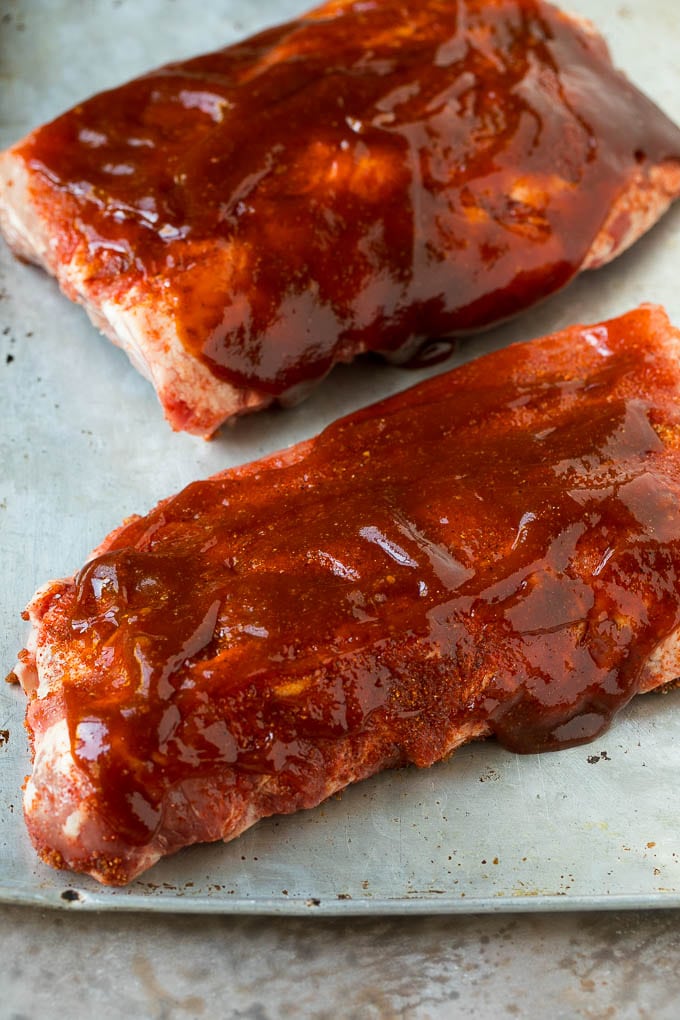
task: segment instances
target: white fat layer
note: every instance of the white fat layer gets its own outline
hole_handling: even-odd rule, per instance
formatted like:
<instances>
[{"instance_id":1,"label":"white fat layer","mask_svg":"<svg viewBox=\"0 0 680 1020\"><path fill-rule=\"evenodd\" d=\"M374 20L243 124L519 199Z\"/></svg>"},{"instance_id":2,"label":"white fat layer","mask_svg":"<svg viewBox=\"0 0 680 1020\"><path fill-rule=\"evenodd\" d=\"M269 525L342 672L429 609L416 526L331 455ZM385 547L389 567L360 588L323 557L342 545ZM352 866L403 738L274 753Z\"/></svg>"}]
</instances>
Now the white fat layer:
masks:
<instances>
[{"instance_id":1,"label":"white fat layer","mask_svg":"<svg viewBox=\"0 0 680 1020\"><path fill-rule=\"evenodd\" d=\"M37 793L32 776L27 781L24 791L23 801L24 809L27 815L32 814L37 796Z\"/></svg>"},{"instance_id":2,"label":"white fat layer","mask_svg":"<svg viewBox=\"0 0 680 1020\"><path fill-rule=\"evenodd\" d=\"M122 314L121 310L113 301L103 301L98 312L98 317L101 321L96 322L100 329L125 351L130 361L137 371L155 385L151 367L144 353L144 349L131 325L130 317ZM88 306L89 313L93 315L92 307Z\"/></svg>"},{"instance_id":3,"label":"white fat layer","mask_svg":"<svg viewBox=\"0 0 680 1020\"><path fill-rule=\"evenodd\" d=\"M62 827L63 834L70 840L76 840L83 826L85 819L85 814L81 809L77 809L70 813Z\"/></svg>"},{"instance_id":4,"label":"white fat layer","mask_svg":"<svg viewBox=\"0 0 680 1020\"><path fill-rule=\"evenodd\" d=\"M675 630L657 647L647 660L642 670L640 688L643 692L668 683L680 678L680 630Z\"/></svg>"},{"instance_id":5,"label":"white fat layer","mask_svg":"<svg viewBox=\"0 0 680 1020\"><path fill-rule=\"evenodd\" d=\"M48 678L43 671L39 669L38 672L39 681L36 693L38 698L45 698L50 693L52 686Z\"/></svg>"},{"instance_id":6,"label":"white fat layer","mask_svg":"<svg viewBox=\"0 0 680 1020\"><path fill-rule=\"evenodd\" d=\"M52 725L40 736L36 740L36 750L33 775L34 779L38 777L44 772L48 775L72 776L75 765L72 754L68 726L66 720L62 719Z\"/></svg>"}]
</instances>

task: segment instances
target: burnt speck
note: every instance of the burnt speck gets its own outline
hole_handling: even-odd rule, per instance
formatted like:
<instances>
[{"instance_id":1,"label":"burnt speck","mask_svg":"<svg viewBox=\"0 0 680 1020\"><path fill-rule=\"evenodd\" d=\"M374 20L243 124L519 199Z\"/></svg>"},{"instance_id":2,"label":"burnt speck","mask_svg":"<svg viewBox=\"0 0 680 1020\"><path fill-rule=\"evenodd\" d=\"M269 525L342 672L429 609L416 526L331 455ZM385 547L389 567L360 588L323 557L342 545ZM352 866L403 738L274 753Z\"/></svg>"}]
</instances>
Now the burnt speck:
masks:
<instances>
[{"instance_id":1,"label":"burnt speck","mask_svg":"<svg viewBox=\"0 0 680 1020\"><path fill-rule=\"evenodd\" d=\"M12 363L14 361L14 357L13 355L8 353L5 360L8 365Z\"/></svg>"},{"instance_id":2,"label":"burnt speck","mask_svg":"<svg viewBox=\"0 0 680 1020\"><path fill-rule=\"evenodd\" d=\"M0 748L4 746L9 742L10 732L8 729L0 729Z\"/></svg>"},{"instance_id":3,"label":"burnt speck","mask_svg":"<svg viewBox=\"0 0 680 1020\"><path fill-rule=\"evenodd\" d=\"M61 899L66 902L75 902L80 901L80 894L77 890L69 888L65 890L61 893Z\"/></svg>"},{"instance_id":4,"label":"burnt speck","mask_svg":"<svg viewBox=\"0 0 680 1020\"><path fill-rule=\"evenodd\" d=\"M309 907L316 907L320 906L320 899L316 898L308 898L305 904Z\"/></svg>"},{"instance_id":5,"label":"burnt speck","mask_svg":"<svg viewBox=\"0 0 680 1020\"><path fill-rule=\"evenodd\" d=\"M594 764L602 760L607 761L612 761L606 750L602 750L599 754L588 756L587 761L590 764Z\"/></svg>"},{"instance_id":6,"label":"burnt speck","mask_svg":"<svg viewBox=\"0 0 680 1020\"><path fill-rule=\"evenodd\" d=\"M351 900L352 896L351 895L346 893L342 893L337 895L337 899L340 900Z\"/></svg>"}]
</instances>

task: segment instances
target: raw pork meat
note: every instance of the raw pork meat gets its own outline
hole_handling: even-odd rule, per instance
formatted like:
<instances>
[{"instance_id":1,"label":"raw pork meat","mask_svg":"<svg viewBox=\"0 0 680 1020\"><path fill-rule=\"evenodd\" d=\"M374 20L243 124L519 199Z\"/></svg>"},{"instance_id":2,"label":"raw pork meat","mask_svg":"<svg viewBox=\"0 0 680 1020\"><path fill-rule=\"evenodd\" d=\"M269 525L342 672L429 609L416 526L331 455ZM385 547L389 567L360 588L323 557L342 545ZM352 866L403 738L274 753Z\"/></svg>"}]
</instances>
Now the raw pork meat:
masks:
<instances>
[{"instance_id":1,"label":"raw pork meat","mask_svg":"<svg viewBox=\"0 0 680 1020\"><path fill-rule=\"evenodd\" d=\"M588 24L538 0L333 0L303 17L206 56L172 64L80 104L0 155L0 224L17 255L41 264L153 383L171 427L209 436L226 419L269 404L296 402L337 363L371 350L401 362L442 356L434 338L472 332L509 317L566 284L579 270L603 264L628 246L656 220L680 191L680 131L613 67L602 39Z\"/></svg>"},{"instance_id":2,"label":"raw pork meat","mask_svg":"<svg viewBox=\"0 0 680 1020\"><path fill-rule=\"evenodd\" d=\"M312 440L249 466L197 482L109 536L75 578L49 583L28 607L34 630L17 669L28 698L27 723L34 749L33 773L25 789L25 816L33 842L44 860L116 885L129 881L161 857L191 843L232 838L264 816L312 807L343 787L387 767L437 762L467 740L494 735L509 749L534 752L592 740L631 697L679 677L680 567L680 337L659 308L645 306L618 319L509 347L340 420Z\"/></svg>"}]
</instances>

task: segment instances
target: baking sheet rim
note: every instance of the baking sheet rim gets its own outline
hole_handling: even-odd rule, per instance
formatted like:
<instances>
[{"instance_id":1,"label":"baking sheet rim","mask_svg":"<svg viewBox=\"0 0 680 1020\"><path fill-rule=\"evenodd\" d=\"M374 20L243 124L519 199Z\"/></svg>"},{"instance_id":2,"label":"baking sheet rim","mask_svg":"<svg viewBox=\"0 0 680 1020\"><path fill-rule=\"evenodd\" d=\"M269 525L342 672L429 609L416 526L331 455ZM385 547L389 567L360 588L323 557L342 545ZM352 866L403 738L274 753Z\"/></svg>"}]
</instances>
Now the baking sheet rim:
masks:
<instances>
[{"instance_id":1,"label":"baking sheet rim","mask_svg":"<svg viewBox=\"0 0 680 1020\"><path fill-rule=\"evenodd\" d=\"M180 888L155 887L146 891L100 889L88 880L65 876L54 887L31 868L33 885L22 889L0 881L0 903L50 909L116 912L273 916L303 916L311 914L321 917L448 915L563 911L680 908L680 891L676 888L655 892L573 894L562 892L491 893L485 896L462 896L458 893L435 893L432 889L386 897L359 896L350 900L327 896L317 901L308 897L263 896L259 897L231 896L224 892L193 894ZM671 286L656 277L654 286L648 285L651 277L644 272L627 273L629 264L644 270L644 250L651 250L650 266L656 267L661 253L660 234L668 240L678 236L669 228L670 218L657 229L655 239L640 242L631 256L621 258L612 272L602 271L587 292L588 302L579 301L578 294L585 294L590 281L582 281L581 289L571 288L572 303L575 308L587 307L593 314L575 313L588 321L610 314L620 298L631 296L664 299L673 297L671 304L678 308L674 281ZM646 63L627 59L622 49L619 63L634 70L633 76L642 85ZM598 22L607 34L616 34L618 27L612 12L602 12ZM75 319L65 304L57 322L66 330ZM35 121L43 120L43 112L37 112L39 89L35 94L30 89L25 93L36 105ZM602 313L593 297L598 288L602 291ZM534 320L526 316L521 330L529 329ZM25 362L28 368L28 358L16 359L13 371ZM565 8L584 7L583 3L568 3L564 0ZM33 320L25 324L22 319L21 337L26 328L33 328ZM660 78L667 76L656 56ZM97 356L108 364L107 356L97 348ZM16 42L26 41L29 32L22 32ZM615 286L611 299L607 297L607 287L612 287L614 280ZM32 381L31 393L37 399L39 392ZM128 385L137 394L139 389L132 380ZM590 13L597 19L599 3ZM90 421L83 418L82 427L87 428ZM44 296L51 308L50 300L45 288ZM663 90L669 89L666 78ZM556 310L554 328L559 317ZM121 18L125 9L115 15Z\"/></svg>"},{"instance_id":2,"label":"baking sheet rim","mask_svg":"<svg viewBox=\"0 0 680 1020\"><path fill-rule=\"evenodd\" d=\"M418 893L411 898L385 899L318 900L314 898L243 898L227 901L221 896L184 897L175 890L164 895L156 890L147 894L111 894L91 893L74 886L47 894L34 891L28 896L10 888L0 888L0 903L58 910L119 913L203 914L257 916L313 916L326 917L463 915L476 914L640 910L680 908L680 891L650 895L624 894L598 895L539 894L526 893L514 896L449 898L443 899Z\"/></svg>"}]
</instances>

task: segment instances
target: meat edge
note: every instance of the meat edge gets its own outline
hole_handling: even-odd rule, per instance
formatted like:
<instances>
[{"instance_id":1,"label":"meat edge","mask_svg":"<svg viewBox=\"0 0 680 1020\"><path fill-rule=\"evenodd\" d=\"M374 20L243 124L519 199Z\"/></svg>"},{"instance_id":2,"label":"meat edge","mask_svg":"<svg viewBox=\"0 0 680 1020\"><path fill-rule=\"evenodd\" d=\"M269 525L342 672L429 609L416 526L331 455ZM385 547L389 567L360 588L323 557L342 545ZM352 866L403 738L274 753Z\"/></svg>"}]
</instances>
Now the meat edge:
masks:
<instances>
[{"instance_id":1,"label":"meat edge","mask_svg":"<svg viewBox=\"0 0 680 1020\"><path fill-rule=\"evenodd\" d=\"M147 298L135 286L129 290L123 303L111 298L99 299L88 284L85 268L76 260L63 265L57 261L49 233L32 196L31 177L21 156L10 150L0 155L0 229L15 256L38 266L56 279L63 293L70 299L83 306L94 326L117 346L124 350L133 366L153 385L167 420L173 429L209 438L225 420L266 406L273 401L271 395L252 389L240 389L215 377L206 365L186 351L180 340L172 314Z\"/></svg>"},{"instance_id":2,"label":"meat edge","mask_svg":"<svg viewBox=\"0 0 680 1020\"><path fill-rule=\"evenodd\" d=\"M195 843L231 841L260 820L280 812L276 807L279 779L275 776L254 776L247 791L234 792L233 770L226 769L220 780L199 779L169 793L160 831L145 845L133 848L113 832L100 812L95 788L73 756L66 720L57 712L57 721L42 729L35 727L33 770L25 785L24 806L27 828L38 854L49 865L88 874L104 885L117 886L128 884L165 856ZM380 771L405 764L397 748L368 731L358 736L345 735L334 743L331 768L314 790L288 809L287 813L314 808L337 792ZM50 670L51 649L39 646L40 623L52 599L70 581L54 581L39 590L28 608L32 628L25 654L16 667L17 676L31 700L29 708L50 694L59 698L59 669ZM638 693L645 693L670 685L680 676L680 631L675 632L657 646L642 668ZM490 736L488 725L471 724L452 731L439 761L449 757L460 745ZM80 849L83 836L85 845L106 847L106 852L84 855ZM195 803L211 805L211 811L200 817L201 829L193 807Z\"/></svg>"},{"instance_id":3,"label":"meat edge","mask_svg":"<svg viewBox=\"0 0 680 1020\"><path fill-rule=\"evenodd\" d=\"M35 263L56 278L66 296L83 306L95 327L125 351L134 367L153 384L169 425L174 429L209 438L226 420L266 407L276 399L272 395L253 388L242 389L214 376L207 366L183 347L171 309L146 296L140 287L131 287L122 301L113 296L103 296L88 282L86 268L76 259L63 264L57 259L53 243L33 195L38 183L37 174L30 174L17 146L0 155L0 227L16 257ZM580 269L600 268L628 248L662 216L680 192L680 161L669 160L657 166L638 168L623 188L594 239ZM286 405L300 401L319 379L308 386L277 397L277 402ZM360 345L351 356L362 353Z\"/></svg>"}]
</instances>

